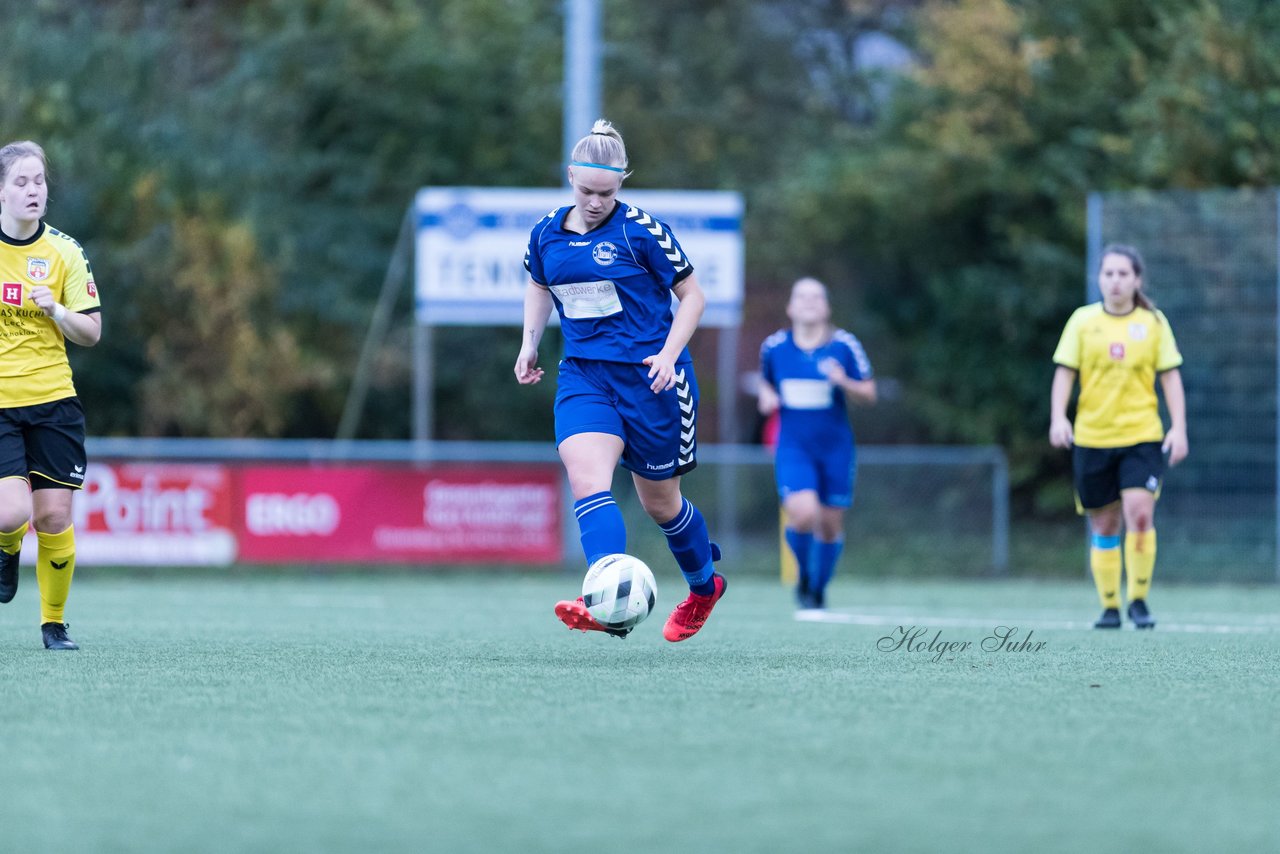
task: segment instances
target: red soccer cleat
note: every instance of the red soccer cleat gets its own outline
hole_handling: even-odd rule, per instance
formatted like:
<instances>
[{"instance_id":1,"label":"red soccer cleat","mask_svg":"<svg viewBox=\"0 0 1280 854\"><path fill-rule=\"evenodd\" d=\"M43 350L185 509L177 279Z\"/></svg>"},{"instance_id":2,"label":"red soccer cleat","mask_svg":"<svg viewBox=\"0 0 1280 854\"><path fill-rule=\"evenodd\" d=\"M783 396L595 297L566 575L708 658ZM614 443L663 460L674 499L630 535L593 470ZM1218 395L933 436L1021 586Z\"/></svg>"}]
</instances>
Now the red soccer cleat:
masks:
<instances>
[{"instance_id":1,"label":"red soccer cleat","mask_svg":"<svg viewBox=\"0 0 1280 854\"><path fill-rule=\"evenodd\" d=\"M713 576L715 591L712 595L702 596L692 593L676 607L668 618L663 630L664 638L671 642L679 642L690 638L702 628L716 604L723 596L727 588L727 580L716 572Z\"/></svg>"},{"instance_id":2,"label":"red soccer cleat","mask_svg":"<svg viewBox=\"0 0 1280 854\"><path fill-rule=\"evenodd\" d=\"M604 632L616 637L625 638L631 629L622 630L614 629L604 626L591 616L586 607L583 598L579 597L576 601L563 600L557 603L554 610L557 617L569 628L585 632L590 631Z\"/></svg>"}]
</instances>

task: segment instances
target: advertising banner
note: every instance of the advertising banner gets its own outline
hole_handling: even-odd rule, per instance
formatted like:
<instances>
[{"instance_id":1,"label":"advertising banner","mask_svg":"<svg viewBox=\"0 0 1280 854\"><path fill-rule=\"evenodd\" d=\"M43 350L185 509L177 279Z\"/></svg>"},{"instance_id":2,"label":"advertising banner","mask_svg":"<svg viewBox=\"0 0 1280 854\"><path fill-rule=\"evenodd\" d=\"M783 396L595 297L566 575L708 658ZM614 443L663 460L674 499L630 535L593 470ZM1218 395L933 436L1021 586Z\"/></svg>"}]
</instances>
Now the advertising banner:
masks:
<instances>
[{"instance_id":1,"label":"advertising banner","mask_svg":"<svg viewBox=\"0 0 1280 854\"><path fill-rule=\"evenodd\" d=\"M228 566L239 560L251 563L483 563L552 564L562 561L563 548L559 469L544 465L453 465L421 469L368 465L244 465L95 461L88 466L85 487L73 500L78 566ZM23 540L22 563L34 565L39 545L34 530Z\"/></svg>"},{"instance_id":2,"label":"advertising banner","mask_svg":"<svg viewBox=\"0 0 1280 854\"><path fill-rule=\"evenodd\" d=\"M87 468L84 487L72 500L78 565L228 565L236 561L235 496L231 471L226 465L150 462L93 462ZM22 552L22 563L35 564L38 542L34 532L26 537Z\"/></svg>"},{"instance_id":3,"label":"advertising banner","mask_svg":"<svg viewBox=\"0 0 1280 854\"><path fill-rule=\"evenodd\" d=\"M239 527L241 560L267 563L330 562L556 563L562 559L560 483L558 470L551 466L445 466L421 470L367 466L252 466L240 471L243 505Z\"/></svg>"}]
</instances>

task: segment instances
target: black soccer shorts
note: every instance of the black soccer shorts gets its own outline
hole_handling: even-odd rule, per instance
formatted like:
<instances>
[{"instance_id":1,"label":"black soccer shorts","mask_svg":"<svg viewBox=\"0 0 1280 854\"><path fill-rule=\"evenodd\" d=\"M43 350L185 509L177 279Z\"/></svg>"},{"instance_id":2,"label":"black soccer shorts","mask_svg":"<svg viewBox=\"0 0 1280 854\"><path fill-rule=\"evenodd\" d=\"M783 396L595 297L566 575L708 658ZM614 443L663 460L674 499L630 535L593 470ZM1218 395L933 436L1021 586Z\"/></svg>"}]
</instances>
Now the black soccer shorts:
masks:
<instances>
[{"instance_id":1,"label":"black soccer shorts","mask_svg":"<svg viewBox=\"0 0 1280 854\"><path fill-rule=\"evenodd\" d=\"M1078 505L1084 510L1100 509L1120 500L1122 490L1134 488L1146 489L1158 496L1165 467L1161 442L1148 442L1117 448L1094 448L1075 446L1073 453L1074 484Z\"/></svg>"},{"instance_id":2,"label":"black soccer shorts","mask_svg":"<svg viewBox=\"0 0 1280 854\"><path fill-rule=\"evenodd\" d=\"M87 461L85 446L85 419L82 405L76 396L25 407L0 408L0 477L27 477L32 489L59 488L82 489Z\"/></svg>"}]
</instances>

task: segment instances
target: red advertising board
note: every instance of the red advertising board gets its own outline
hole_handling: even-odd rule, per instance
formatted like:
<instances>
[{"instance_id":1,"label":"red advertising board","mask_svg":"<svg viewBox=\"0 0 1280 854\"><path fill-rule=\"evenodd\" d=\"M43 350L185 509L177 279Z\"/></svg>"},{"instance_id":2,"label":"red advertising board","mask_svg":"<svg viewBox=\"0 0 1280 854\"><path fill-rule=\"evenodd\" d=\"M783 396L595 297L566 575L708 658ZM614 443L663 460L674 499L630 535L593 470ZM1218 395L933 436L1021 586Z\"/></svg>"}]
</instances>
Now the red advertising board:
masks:
<instances>
[{"instance_id":1,"label":"red advertising board","mask_svg":"<svg viewBox=\"0 0 1280 854\"><path fill-rule=\"evenodd\" d=\"M562 559L560 481L558 469L550 466L443 466L420 470L369 466L300 466L250 466L239 471L242 512L237 524L241 560L260 563L345 562L555 563Z\"/></svg>"},{"instance_id":2,"label":"red advertising board","mask_svg":"<svg viewBox=\"0 0 1280 854\"><path fill-rule=\"evenodd\" d=\"M73 503L79 565L160 566L229 565L238 560L261 563L559 563L563 554L559 469L552 466L507 466L453 465L423 469L364 465L303 465L283 466L91 461L84 485ZM33 564L39 547L32 531L23 546L22 560Z\"/></svg>"},{"instance_id":3,"label":"red advertising board","mask_svg":"<svg viewBox=\"0 0 1280 854\"><path fill-rule=\"evenodd\" d=\"M236 543L233 483L229 467L215 464L92 462L87 469L83 490L73 499L73 522L76 532L77 563L84 565L228 565L236 560ZM24 543L22 555L24 563L34 563L38 545L33 532Z\"/></svg>"}]
</instances>

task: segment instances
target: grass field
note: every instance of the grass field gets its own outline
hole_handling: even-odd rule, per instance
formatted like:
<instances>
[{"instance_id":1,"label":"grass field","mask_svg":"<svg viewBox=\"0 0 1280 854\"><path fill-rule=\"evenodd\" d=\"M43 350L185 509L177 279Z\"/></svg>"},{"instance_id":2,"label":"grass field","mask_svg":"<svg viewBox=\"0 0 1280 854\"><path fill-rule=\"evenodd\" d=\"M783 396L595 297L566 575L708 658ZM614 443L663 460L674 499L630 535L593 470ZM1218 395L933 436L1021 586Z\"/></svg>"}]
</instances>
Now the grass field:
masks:
<instances>
[{"instance_id":1,"label":"grass field","mask_svg":"<svg viewBox=\"0 0 1280 854\"><path fill-rule=\"evenodd\" d=\"M3 675L0 851L626 852L937 851L1280 851L1280 702L1280 587L1156 587L1151 603L1162 624L1154 633L1089 631L1096 603L1088 583L837 581L830 622L798 622L776 582L739 577L702 635L677 646L661 640L662 616L676 601L678 582L660 574L660 612L625 641L571 633L553 620L551 604L575 585L564 576L372 575L238 577L120 576L89 569L78 577L68 618L81 652L54 654L39 648L34 579L28 574L16 601L0 609L0 671ZM980 646L1000 626L1015 627L1028 648L990 652ZM912 625L926 630L916 643L955 643L942 653L891 647Z\"/></svg>"}]
</instances>

